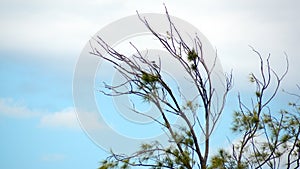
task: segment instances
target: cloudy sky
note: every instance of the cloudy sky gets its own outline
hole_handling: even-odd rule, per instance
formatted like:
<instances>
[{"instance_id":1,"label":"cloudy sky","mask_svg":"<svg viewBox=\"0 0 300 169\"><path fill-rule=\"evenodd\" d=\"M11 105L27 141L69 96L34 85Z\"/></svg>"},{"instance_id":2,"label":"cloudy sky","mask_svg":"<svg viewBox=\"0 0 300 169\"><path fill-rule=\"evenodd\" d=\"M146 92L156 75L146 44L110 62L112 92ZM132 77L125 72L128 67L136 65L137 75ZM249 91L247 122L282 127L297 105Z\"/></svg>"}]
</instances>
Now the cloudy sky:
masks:
<instances>
[{"instance_id":1,"label":"cloudy sky","mask_svg":"<svg viewBox=\"0 0 300 169\"><path fill-rule=\"evenodd\" d=\"M67 169L96 168L99 161L105 157L106 153L89 139L85 133L81 130L74 111L72 91L73 72L81 51L91 36L106 25L116 20L129 15L134 15L136 10L142 13L164 13L163 3L167 4L170 14L192 23L204 34L218 51L219 57L225 71L233 70L235 85L232 95L236 95L236 90L245 91L247 86L247 77L250 72L257 72L258 59L248 46L253 46L265 56L271 52L271 62L275 70L283 72L285 60L284 51L288 55L290 64L289 73L283 86L287 90L293 91L296 84L300 84L300 78L298 74L300 59L299 55L300 23L299 17L300 3L296 0L279 1L269 0L262 1L256 0L246 1L232 0L207 1L197 0L165 0L145 1L133 0L129 1L115 0L25 0L1 0L0 5L0 130L1 137L0 146L0 168L8 168L12 169L23 168Z\"/></svg>"}]
</instances>

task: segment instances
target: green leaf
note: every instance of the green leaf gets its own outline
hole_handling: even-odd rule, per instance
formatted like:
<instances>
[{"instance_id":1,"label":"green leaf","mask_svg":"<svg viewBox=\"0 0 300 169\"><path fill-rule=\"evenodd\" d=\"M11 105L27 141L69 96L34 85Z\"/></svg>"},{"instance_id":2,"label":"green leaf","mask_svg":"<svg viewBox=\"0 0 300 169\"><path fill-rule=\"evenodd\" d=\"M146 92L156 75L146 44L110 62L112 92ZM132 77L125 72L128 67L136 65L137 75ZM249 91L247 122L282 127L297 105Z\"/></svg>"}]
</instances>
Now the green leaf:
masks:
<instances>
[{"instance_id":1,"label":"green leaf","mask_svg":"<svg viewBox=\"0 0 300 169\"><path fill-rule=\"evenodd\" d=\"M193 61L197 59L198 57L198 55L194 49L192 49L192 50L188 52L188 58L187 56L188 61Z\"/></svg>"}]
</instances>

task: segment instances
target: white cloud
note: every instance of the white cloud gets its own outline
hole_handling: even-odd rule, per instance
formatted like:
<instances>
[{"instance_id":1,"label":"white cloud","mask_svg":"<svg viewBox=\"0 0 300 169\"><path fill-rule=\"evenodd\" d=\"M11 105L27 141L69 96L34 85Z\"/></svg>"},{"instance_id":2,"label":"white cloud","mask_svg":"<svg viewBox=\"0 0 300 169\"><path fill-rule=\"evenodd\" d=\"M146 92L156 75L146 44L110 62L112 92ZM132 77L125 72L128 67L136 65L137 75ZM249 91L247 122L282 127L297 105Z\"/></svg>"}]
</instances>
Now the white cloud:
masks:
<instances>
[{"instance_id":1,"label":"white cloud","mask_svg":"<svg viewBox=\"0 0 300 169\"><path fill-rule=\"evenodd\" d=\"M10 98L0 98L0 115L4 115L9 117L13 117L22 118L38 116L40 113L37 111L29 109L23 102L17 102Z\"/></svg>"},{"instance_id":2,"label":"white cloud","mask_svg":"<svg viewBox=\"0 0 300 169\"><path fill-rule=\"evenodd\" d=\"M300 79L294 79L298 73L297 64L299 60L297 56L298 48L297 43L299 35L298 31L300 23L297 18L299 2L294 0L291 3L268 1L260 1L256 0L242 3L237 0L230 0L214 2L204 1L163 1L147 2L135 0L127 2L118 0L114 1L105 0L89 1L75 0L50 1L48 0L43 1L31 0L26 1L16 0L0 2L0 25L1 29L0 36L0 40L1 48L7 48L15 51L22 50L27 50L40 53L48 53L52 59L55 57L62 60L61 55L53 55L53 52L64 54L68 52L72 54L71 60L78 56L81 50L90 37L105 25L125 16L135 14L135 10L142 12L156 12L163 13L164 9L162 4L165 2L169 10L170 14L181 18L193 24L202 31L219 51L224 67L230 71L233 68L236 73L245 76L253 70L253 65L256 65L256 59L251 59L252 55L247 53L249 49L247 45L252 45L257 48L273 54L277 51L278 58L283 57L283 50L289 54L291 62L290 73L293 77L288 80L292 83ZM281 66L282 59L273 64ZM38 56L43 58L47 54Z\"/></svg>"},{"instance_id":3,"label":"white cloud","mask_svg":"<svg viewBox=\"0 0 300 169\"><path fill-rule=\"evenodd\" d=\"M2 18L1 24L2 29L0 33L1 40L0 41L2 48L11 49L16 49L24 51L35 52L46 52L57 53L72 52L76 51L79 53L84 44L93 33L93 27L97 27L92 22L86 21L81 17L75 16L69 16L66 14L47 16L49 14L45 14L42 16L37 15L31 16L32 15L22 17L22 19L18 18L13 19L9 18ZM40 57L45 57L45 55Z\"/></svg>"},{"instance_id":4,"label":"white cloud","mask_svg":"<svg viewBox=\"0 0 300 169\"><path fill-rule=\"evenodd\" d=\"M45 162L54 162L61 161L66 159L66 156L64 154L60 154L56 153L58 154L45 154L41 156L41 160Z\"/></svg>"},{"instance_id":5,"label":"white cloud","mask_svg":"<svg viewBox=\"0 0 300 169\"><path fill-rule=\"evenodd\" d=\"M50 113L46 115L42 116L39 126L43 127L58 128L79 129L79 124L77 120L77 118L75 112L73 108L67 108L63 110L58 112Z\"/></svg>"},{"instance_id":6,"label":"white cloud","mask_svg":"<svg viewBox=\"0 0 300 169\"><path fill-rule=\"evenodd\" d=\"M87 132L100 132L106 129L107 129L108 126L104 123L106 122L104 121L98 117L97 113L87 112L80 112L78 115L78 116L80 123L81 127Z\"/></svg>"},{"instance_id":7,"label":"white cloud","mask_svg":"<svg viewBox=\"0 0 300 169\"><path fill-rule=\"evenodd\" d=\"M76 129L80 129L78 120L77 122L77 117L75 112L73 108L66 108L60 111L56 112L48 112L40 110L35 110L28 107L25 103L8 98L0 98L0 115L8 117L19 118L40 118L40 121L39 125L40 127L53 128L61 128ZM94 126L93 123L89 124Z\"/></svg>"},{"instance_id":8,"label":"white cloud","mask_svg":"<svg viewBox=\"0 0 300 169\"><path fill-rule=\"evenodd\" d=\"M0 15L1 25L0 40L1 48L13 50L16 49L23 51L43 53L45 52L53 54L54 53L78 53L79 55L81 49L93 34L100 29L102 24L108 24L112 18L113 14L103 18L108 9L114 6L119 6L121 2L118 5L110 3L107 0L94 2L65 0L61 1L42 1L30 0L25 2L16 0L14 1L8 1L0 2ZM71 3L72 8L69 7ZM119 12L115 11L114 14Z\"/></svg>"}]
</instances>

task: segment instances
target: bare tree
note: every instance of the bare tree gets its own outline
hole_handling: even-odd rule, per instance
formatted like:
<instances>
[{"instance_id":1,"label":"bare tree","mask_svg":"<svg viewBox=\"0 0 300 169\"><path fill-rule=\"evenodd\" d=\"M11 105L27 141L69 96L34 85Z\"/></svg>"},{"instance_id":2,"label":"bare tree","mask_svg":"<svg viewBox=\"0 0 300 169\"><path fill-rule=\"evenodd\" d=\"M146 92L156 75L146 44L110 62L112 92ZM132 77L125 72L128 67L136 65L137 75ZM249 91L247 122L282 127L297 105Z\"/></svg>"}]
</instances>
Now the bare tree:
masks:
<instances>
[{"instance_id":1,"label":"bare tree","mask_svg":"<svg viewBox=\"0 0 300 169\"><path fill-rule=\"evenodd\" d=\"M287 168L299 166L299 106L295 104L290 104L295 108L295 112L281 111L277 114L272 113L268 106L278 92L280 85L288 70L288 64L285 72L280 76L271 68L268 56L266 63L260 53L253 48L253 52L259 56L260 61L260 78L251 73L250 81L256 85L255 99L251 100L252 104L248 106L238 96L239 110L234 113L234 117L232 131L241 134L241 140L232 143L232 150L221 149L218 154L212 156L210 152L211 135L214 131L226 104L226 98L232 86L232 75L222 74L218 85L213 79L217 58L217 54L212 64L207 63L202 41L197 34L191 36L192 44L187 43L173 21L165 7L166 16L169 23L169 30L164 34L156 32L147 19L138 14L140 20L170 55L170 56L186 73L187 82L193 85L197 94L194 99L187 99L182 104L180 98L190 98L183 95L179 88L169 85L162 72L162 64L160 58L156 61L149 60L133 43L129 43L136 52L134 56L126 56L116 50L108 44L99 36L93 39L97 46L91 44L91 54L101 58L112 64L119 74L123 77L124 81L117 85L105 84L105 90L101 90L103 94L114 97L132 95L142 98L146 102L154 104L162 118L158 119L135 109L134 102L132 106L132 111L155 121L167 133L169 145L164 145L157 141L141 145L141 149L132 154L115 154L114 152L101 163L100 169L140 167L151 168L185 168L190 169L197 168L201 169L212 168L261 168L267 166L271 168L280 168L280 159L287 153ZM170 115L181 119L184 123L179 126L170 122ZM216 90L216 86L222 84L222 91ZM271 91L270 84L275 84L275 89ZM99 48L104 49L105 53L101 53ZM204 142L199 138L204 137ZM178 98L176 91L180 93Z\"/></svg>"},{"instance_id":2,"label":"bare tree","mask_svg":"<svg viewBox=\"0 0 300 169\"><path fill-rule=\"evenodd\" d=\"M270 54L264 62L264 60L260 53L251 47L254 53L256 53L260 60L260 75L250 74L250 82L255 84L256 87L254 99L250 97L250 106L243 101L239 95L238 99L239 103L239 110L234 112L232 132L240 134L241 138L233 143L231 151L221 149L218 154L212 157L211 162L211 168L261 168L265 167L274 169L283 167L290 168L299 168L299 150L300 117L299 106L295 103L290 103L290 106L293 106L294 110L287 111L282 109L278 112L274 112L269 106L270 103L275 97L278 92L281 82L286 75L289 67L288 61L286 58L286 69L280 77L271 67L269 62ZM294 94L292 95L300 97Z\"/></svg>"},{"instance_id":3,"label":"bare tree","mask_svg":"<svg viewBox=\"0 0 300 169\"><path fill-rule=\"evenodd\" d=\"M139 18L153 35L171 55L175 60L186 72L191 84L195 87L198 96L192 100L187 100L182 106L174 90L180 90L169 85L162 75L161 62L155 63L143 55L135 45L131 43L137 54L130 57L124 55L120 53L107 44L100 36L94 39L98 44L97 47L92 46L92 50L91 54L95 55L113 64L115 69L120 73L125 80L121 85L113 85L105 84L105 88L111 91L102 93L110 96L133 95L143 98L145 101L153 103L159 111L162 117L161 121L141 112L137 111L133 105L133 111L136 113L152 119L165 130L169 138L170 145L167 148L158 142L141 145L141 150L131 155L121 155L113 153L111 157L104 161L101 168L110 168L117 167L121 162L124 168L131 166L138 166L158 168L187 168L191 169L196 167L206 169L210 150L210 137L214 130L223 110L228 92L231 88L232 82L231 74L225 77L222 83L224 90L221 94L216 92L212 77L217 57L214 58L214 62L210 67L205 61L205 54L201 40L196 34L193 38L193 46L189 46L183 39L168 13L166 7L166 16L169 22L169 30L166 30L166 34L157 33L151 26L146 19L138 14ZM184 121L183 126L177 126L171 123L169 119L170 115L177 117ZM201 133L205 137L204 146L200 147L200 137ZM218 106L214 107L213 100L216 96L220 101ZM105 50L108 56L102 53L96 48L99 46Z\"/></svg>"}]
</instances>

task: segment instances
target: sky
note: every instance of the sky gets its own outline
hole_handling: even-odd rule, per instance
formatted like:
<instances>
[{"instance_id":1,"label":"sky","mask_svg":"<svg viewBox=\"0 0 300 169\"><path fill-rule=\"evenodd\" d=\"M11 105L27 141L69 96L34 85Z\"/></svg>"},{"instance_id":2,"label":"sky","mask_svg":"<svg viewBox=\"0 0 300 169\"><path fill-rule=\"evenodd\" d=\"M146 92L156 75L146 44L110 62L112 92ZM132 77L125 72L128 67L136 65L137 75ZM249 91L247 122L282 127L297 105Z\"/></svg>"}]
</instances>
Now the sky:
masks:
<instances>
[{"instance_id":1,"label":"sky","mask_svg":"<svg viewBox=\"0 0 300 169\"><path fill-rule=\"evenodd\" d=\"M256 0L222 0L217 1L189 0L185 1L175 0L159 0L147 1L133 0L129 1L113 0L59 0L1 0L0 5L0 134L0 168L8 168L13 169L24 168L36 169L41 168L50 169L54 168L65 169L97 168L100 161L106 157L107 153L91 140L79 125L74 108L72 89L73 76L76 64L82 50L90 38L103 27L123 17L136 14L136 9L141 13L164 13L164 2L167 6L170 14L189 22L198 28L208 39L217 50L219 58L225 72L233 71L234 79L234 87L225 112L230 114L235 107L237 91L247 93L249 88L248 79L249 72L258 72L258 59L249 46L249 44L266 56L271 52L271 63L277 72L283 72L285 64L284 52L288 54L289 64L289 72L283 84L282 88L289 91L295 91L296 84L299 84L298 65L300 58L298 53L300 33L300 23L299 16L300 2L296 0L279 1L269 0L262 1ZM274 105L284 105L284 93L278 100ZM223 117L224 124L228 124L231 116Z\"/></svg>"}]
</instances>

